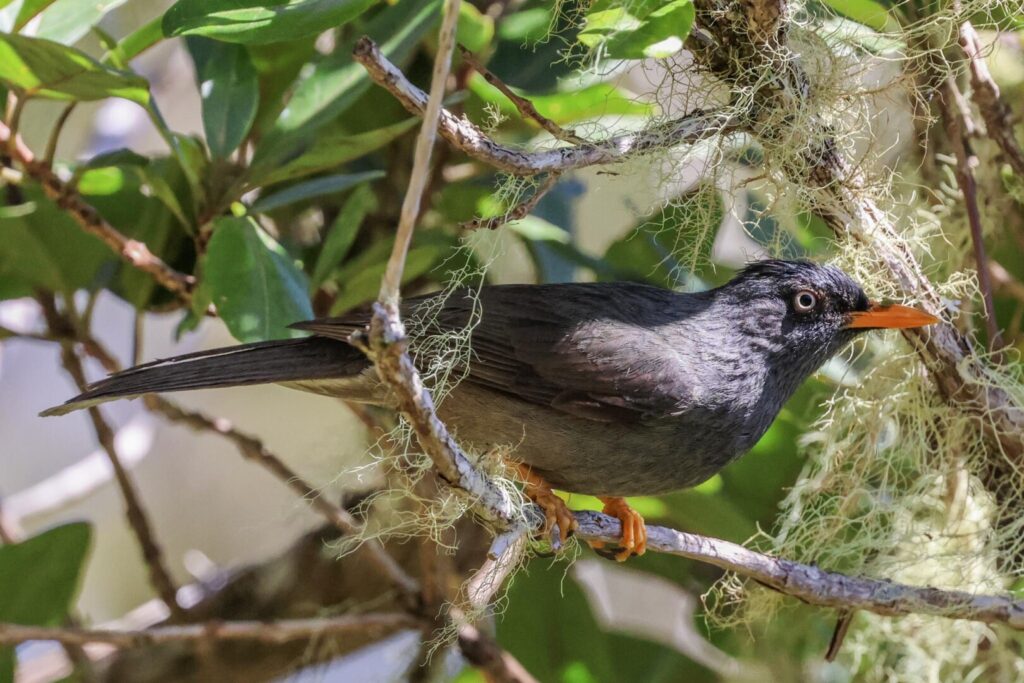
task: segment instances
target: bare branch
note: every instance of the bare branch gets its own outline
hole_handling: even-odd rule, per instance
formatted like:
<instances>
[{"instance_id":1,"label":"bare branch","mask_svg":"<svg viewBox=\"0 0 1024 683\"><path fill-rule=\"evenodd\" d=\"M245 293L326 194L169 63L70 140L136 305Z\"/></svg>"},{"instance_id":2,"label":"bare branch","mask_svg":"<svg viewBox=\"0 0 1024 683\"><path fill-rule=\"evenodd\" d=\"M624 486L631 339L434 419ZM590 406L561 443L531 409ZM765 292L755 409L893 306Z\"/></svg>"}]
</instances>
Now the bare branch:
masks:
<instances>
[{"instance_id":1,"label":"bare branch","mask_svg":"<svg viewBox=\"0 0 1024 683\"><path fill-rule=\"evenodd\" d=\"M177 590L166 565L163 553L152 530L152 526L132 479L123 465L115 445L114 432L97 407L89 407L88 413L99 443L108 457L124 502L127 521L136 538L149 571L150 582L173 615L181 615L182 611L176 597ZM61 357L64 368L73 379L80 391L84 391L88 384L81 361L72 344L67 338L74 328L66 316L58 311L52 297L40 297L40 303L51 332L55 335L64 338L61 342Z\"/></svg>"},{"instance_id":2,"label":"bare branch","mask_svg":"<svg viewBox=\"0 0 1024 683\"><path fill-rule=\"evenodd\" d=\"M148 395L144 399L148 408L162 415L168 420L181 423L198 432L209 432L222 436L233 444L244 458L259 465L283 482L331 524L346 534L357 535L362 532L362 524L343 508L329 501L274 454L258 439L235 429L229 420L222 418L211 418L199 412L186 410L157 395ZM370 539L364 542L369 557L397 588L409 595L417 593L419 589L418 582L408 575L376 539Z\"/></svg>"},{"instance_id":3,"label":"bare branch","mask_svg":"<svg viewBox=\"0 0 1024 683\"><path fill-rule=\"evenodd\" d=\"M487 82L499 90L517 109L523 118L532 120L556 139L573 144L587 144L586 140L578 136L572 131L567 131L561 128L558 124L544 116L539 112L530 100L515 93L511 88L479 62L473 54L463 46L459 45L460 52L464 61L480 74Z\"/></svg>"},{"instance_id":4,"label":"bare branch","mask_svg":"<svg viewBox=\"0 0 1024 683\"><path fill-rule=\"evenodd\" d=\"M738 130L740 121L733 115L716 110L696 110L682 117L640 132L615 136L603 141L543 151L529 152L502 146L490 138L474 124L442 108L437 127L439 134L452 145L468 155L497 169L516 175L534 175L539 173L560 172L596 165L617 163L647 151L662 149L685 143L692 143ZM409 81L401 71L381 54L376 44L368 38L363 38L356 44L353 57L364 66L373 80L386 89L413 115L423 115L427 105L427 95Z\"/></svg>"},{"instance_id":5,"label":"bare branch","mask_svg":"<svg viewBox=\"0 0 1024 683\"><path fill-rule=\"evenodd\" d=\"M458 643L460 650L467 661L484 672L486 681L496 683L539 683L514 656L499 646L493 638L472 624L462 624L458 630Z\"/></svg>"},{"instance_id":6,"label":"bare branch","mask_svg":"<svg viewBox=\"0 0 1024 683\"><path fill-rule=\"evenodd\" d=\"M988 137L995 141L1006 156L1008 162L1018 176L1024 177L1024 153L1014 134L1012 112L1002 97L998 86L992 77L981 53L979 37L970 21L964 21L959 28L959 43L968 60L971 79L972 98L984 118Z\"/></svg>"},{"instance_id":7,"label":"bare branch","mask_svg":"<svg viewBox=\"0 0 1024 683\"><path fill-rule=\"evenodd\" d=\"M65 644L82 645L90 643L105 643L121 648L131 648L171 642L194 642L210 640L245 640L276 644L321 637L335 637L347 634L389 633L401 630L422 628L422 621L404 613L367 614L335 617L270 621L217 621L195 624L162 626L139 630L97 629L26 626L0 622L0 645L10 645L37 640L56 641Z\"/></svg>"},{"instance_id":8,"label":"bare branch","mask_svg":"<svg viewBox=\"0 0 1024 683\"><path fill-rule=\"evenodd\" d=\"M966 592L926 587L916 587L882 580L853 577L824 570L820 568L762 554L734 543L656 526L647 526L648 550L675 555L713 565L755 580L780 592L817 606L867 611L882 615L895 616L915 613L950 618L1002 624L1017 630L1024 630L1024 601L1007 596L975 595ZM580 525L576 536L589 541L617 542L621 535L621 523L615 518L594 512L585 511L575 514Z\"/></svg>"},{"instance_id":9,"label":"bare branch","mask_svg":"<svg viewBox=\"0 0 1024 683\"><path fill-rule=\"evenodd\" d=\"M0 122L0 145L9 146L13 158L22 166L26 174L40 184L47 196L78 223L84 231L98 238L123 259L134 267L151 275L155 281L185 300L189 299L196 281L193 276L175 270L151 252L145 243L127 237L102 218L99 213L52 171L48 162L35 159L34 155L16 136L12 137L10 129Z\"/></svg>"},{"instance_id":10,"label":"bare branch","mask_svg":"<svg viewBox=\"0 0 1024 683\"><path fill-rule=\"evenodd\" d=\"M947 76L943 86L940 102L947 133L956 158L956 177L964 199L972 240L978 279L983 301L989 349L994 350L1003 346L995 311L991 274L985 249L974 169L979 163L970 144L969 131L974 125L969 113L956 104L962 98L952 76Z\"/></svg>"}]
</instances>

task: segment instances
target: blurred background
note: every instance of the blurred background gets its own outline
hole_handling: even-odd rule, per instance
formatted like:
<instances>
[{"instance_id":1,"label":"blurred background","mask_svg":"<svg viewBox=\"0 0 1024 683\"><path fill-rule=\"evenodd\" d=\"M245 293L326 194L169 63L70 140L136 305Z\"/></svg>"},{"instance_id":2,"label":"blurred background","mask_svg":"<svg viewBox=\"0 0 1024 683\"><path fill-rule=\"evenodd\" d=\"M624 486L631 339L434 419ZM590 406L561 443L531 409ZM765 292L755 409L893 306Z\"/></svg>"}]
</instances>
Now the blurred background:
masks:
<instances>
[{"instance_id":1,"label":"blurred background","mask_svg":"<svg viewBox=\"0 0 1024 683\"><path fill-rule=\"evenodd\" d=\"M302 286L298 295L283 285L265 336L278 336L293 318L345 311L373 299L408 174L416 123L385 92L358 78L348 55L352 38L367 32L382 43L402 32L390 49L413 81L425 87L434 49L437 3L410 0L374 5L340 29L250 42L190 28L198 3L148 0L91 2L0 2L0 29L71 45L107 65L129 68L148 82L152 102L86 97L69 111L66 99L31 99L20 113L19 133L37 155L53 144L55 169L116 228L141 240L178 270L210 278L188 307L149 281L144 289L110 253L68 237L78 229L37 188L7 184L0 227L8 252L41 248L47 258L0 255L0 444L0 508L10 533L21 540L71 521L88 520L93 537L73 613L81 623L143 627L171 615L154 591L110 464L86 412L42 419L37 413L78 393L39 301L39 290L78 320L123 365L260 338L243 317L255 306L224 262L244 258L231 249L216 257L218 221L248 216L274 243L262 257ZM475 217L500 216L534 189L499 175L440 144L423 224L413 248L407 291L427 291L484 273L491 283L632 279L693 290L721 283L748 260L771 254L829 260L836 256L828 228L762 175L742 144L725 152L711 144L662 151L618 167L566 173L525 220L471 235L461 224ZM538 556L512 583L495 620L497 639L541 681L855 680L857 667L822 660L836 617L794 605L775 623L723 629L707 622L702 599L722 575L708 566L651 554L620 567L584 551L575 560ZM117 452L135 484L183 607L213 618L265 618L333 613L350 596L296 595L345 563L321 536L323 520L279 479L244 459L223 435L168 421L136 400L103 406ZM588 139L641 128L715 101L720 94L697 73L679 37L645 59L614 60L616 46L587 40L586 4L531 2L465 3L459 40L554 121ZM837 360L801 389L754 451L697 489L634 502L650 522L742 542L776 526L780 503L799 476L827 399L863 369L864 356ZM273 386L176 394L174 402L252 435L327 499L344 503L383 484L369 447L377 438L371 424L340 402ZM809 3L799 14L832 52L858 63L850 85L873 128L850 144L870 177L918 164L928 139L904 78L899 45L884 45L886 22L839 14L829 3ZM130 656L117 660L111 680L406 680L422 649L418 636L405 631L352 653L309 645L264 665L249 651L250 668L210 669L177 651L156 650L144 666ZM514 111L470 66L456 59L448 104L508 143L550 148L556 141ZM1009 95L1019 93L1024 74L1019 34L993 24L983 34L992 71ZM18 647L18 681L57 680L72 671L65 652L51 643ZM1023 275L1019 206L989 246L1013 282ZM1021 301L1009 285L997 292L1011 345L1019 339ZM456 656L441 654L440 679L484 680ZM85 354L85 373L91 381L106 375L103 364ZM580 44L607 48L608 61L579 56ZM233 611L227 593L264 611ZM598 507L595 501L572 495L570 507ZM57 268L58 288L37 273ZM272 593L282 604L259 603L260 591ZM262 587L239 589L239 575ZM202 315L212 301L222 318ZM883 12L887 3L859 3ZM26 229L42 241L28 246Z\"/></svg>"}]
</instances>

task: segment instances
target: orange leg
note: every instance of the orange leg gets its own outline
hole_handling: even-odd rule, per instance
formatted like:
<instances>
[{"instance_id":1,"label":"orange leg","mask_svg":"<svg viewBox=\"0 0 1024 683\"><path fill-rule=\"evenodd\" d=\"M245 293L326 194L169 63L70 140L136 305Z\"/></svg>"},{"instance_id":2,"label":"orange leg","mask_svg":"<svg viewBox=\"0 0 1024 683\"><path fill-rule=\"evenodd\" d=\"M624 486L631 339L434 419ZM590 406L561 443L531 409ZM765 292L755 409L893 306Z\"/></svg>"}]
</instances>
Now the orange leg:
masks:
<instances>
[{"instance_id":1,"label":"orange leg","mask_svg":"<svg viewBox=\"0 0 1024 683\"><path fill-rule=\"evenodd\" d=\"M646 550L647 537L644 519L639 513L630 507L624 498L618 497L598 497L604 503L603 512L608 515L618 518L622 524L621 551L615 554L615 559L620 562L625 562L631 555L642 556Z\"/></svg>"},{"instance_id":2,"label":"orange leg","mask_svg":"<svg viewBox=\"0 0 1024 683\"><path fill-rule=\"evenodd\" d=\"M533 473L530 467L526 465L518 465L518 471L526 483L525 490L526 495L544 511L545 519L544 535L548 536L556 522L558 526L560 541L564 544L571 533L577 529L578 523L562 499L554 494L549 484L541 477Z\"/></svg>"}]
</instances>

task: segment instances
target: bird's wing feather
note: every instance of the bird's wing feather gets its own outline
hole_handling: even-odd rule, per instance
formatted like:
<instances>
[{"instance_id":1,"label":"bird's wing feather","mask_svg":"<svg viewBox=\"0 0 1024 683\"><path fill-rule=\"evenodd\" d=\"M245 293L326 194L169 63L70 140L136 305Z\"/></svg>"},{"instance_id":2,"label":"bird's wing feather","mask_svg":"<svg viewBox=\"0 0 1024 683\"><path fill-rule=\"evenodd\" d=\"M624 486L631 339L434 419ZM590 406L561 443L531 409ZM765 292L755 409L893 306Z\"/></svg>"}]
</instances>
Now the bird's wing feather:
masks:
<instances>
[{"instance_id":1,"label":"bird's wing feather","mask_svg":"<svg viewBox=\"0 0 1024 683\"><path fill-rule=\"evenodd\" d=\"M649 322L670 316L664 308L679 306L678 294L641 285L618 285L614 288L595 284L485 287L477 293L462 291L451 294L424 325L429 335L462 329L479 315L472 332L468 374L464 381L586 419L608 422L636 422L682 411L692 398L684 379L690 376L678 354ZM368 313L358 312L339 318L322 319L296 325L317 335L342 339L368 324ZM404 301L403 318L415 319L430 296Z\"/></svg>"}]
</instances>

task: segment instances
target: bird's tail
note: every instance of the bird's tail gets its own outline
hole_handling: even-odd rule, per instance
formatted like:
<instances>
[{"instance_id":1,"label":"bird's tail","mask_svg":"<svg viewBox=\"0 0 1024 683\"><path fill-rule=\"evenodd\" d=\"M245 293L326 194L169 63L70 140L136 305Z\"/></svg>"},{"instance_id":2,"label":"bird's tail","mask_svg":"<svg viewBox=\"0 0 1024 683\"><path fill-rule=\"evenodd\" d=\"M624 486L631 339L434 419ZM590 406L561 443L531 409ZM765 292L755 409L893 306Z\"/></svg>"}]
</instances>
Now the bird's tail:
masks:
<instances>
[{"instance_id":1,"label":"bird's tail","mask_svg":"<svg viewBox=\"0 0 1024 683\"><path fill-rule=\"evenodd\" d=\"M261 342L198 352L144 364L122 371L89 386L86 391L63 404L44 411L43 416L60 415L120 398L132 398L148 393L238 386L282 382L353 377L367 367L365 356L352 346L336 340L314 337Z\"/></svg>"}]
</instances>

